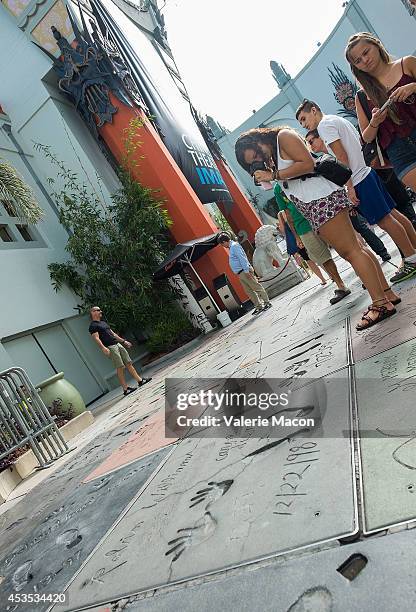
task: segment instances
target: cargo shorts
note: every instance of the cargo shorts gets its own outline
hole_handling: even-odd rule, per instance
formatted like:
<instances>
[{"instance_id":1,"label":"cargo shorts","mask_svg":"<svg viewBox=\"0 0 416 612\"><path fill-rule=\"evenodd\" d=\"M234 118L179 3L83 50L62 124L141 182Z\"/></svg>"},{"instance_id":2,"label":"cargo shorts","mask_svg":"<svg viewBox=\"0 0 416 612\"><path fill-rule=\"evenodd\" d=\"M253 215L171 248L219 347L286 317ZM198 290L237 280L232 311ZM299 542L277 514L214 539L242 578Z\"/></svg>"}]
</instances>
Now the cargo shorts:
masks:
<instances>
[{"instance_id":1,"label":"cargo shorts","mask_svg":"<svg viewBox=\"0 0 416 612\"><path fill-rule=\"evenodd\" d=\"M127 350L119 343L108 347L110 351L110 357L116 369L132 363L132 361Z\"/></svg>"}]
</instances>

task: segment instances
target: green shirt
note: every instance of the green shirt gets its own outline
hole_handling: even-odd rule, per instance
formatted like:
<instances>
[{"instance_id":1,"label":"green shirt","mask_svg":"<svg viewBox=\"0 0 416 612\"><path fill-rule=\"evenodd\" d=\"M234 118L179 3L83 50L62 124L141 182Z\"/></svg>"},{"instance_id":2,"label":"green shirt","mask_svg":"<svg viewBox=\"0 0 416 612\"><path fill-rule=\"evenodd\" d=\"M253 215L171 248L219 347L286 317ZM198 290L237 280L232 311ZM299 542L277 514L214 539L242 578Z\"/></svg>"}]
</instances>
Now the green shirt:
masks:
<instances>
[{"instance_id":1,"label":"green shirt","mask_svg":"<svg viewBox=\"0 0 416 612\"><path fill-rule=\"evenodd\" d=\"M276 201L280 210L289 210L291 215L296 233L300 236L307 233L312 231L311 226L306 218L302 215L291 201L287 197L282 190L278 183L276 183L274 189L274 193Z\"/></svg>"}]
</instances>

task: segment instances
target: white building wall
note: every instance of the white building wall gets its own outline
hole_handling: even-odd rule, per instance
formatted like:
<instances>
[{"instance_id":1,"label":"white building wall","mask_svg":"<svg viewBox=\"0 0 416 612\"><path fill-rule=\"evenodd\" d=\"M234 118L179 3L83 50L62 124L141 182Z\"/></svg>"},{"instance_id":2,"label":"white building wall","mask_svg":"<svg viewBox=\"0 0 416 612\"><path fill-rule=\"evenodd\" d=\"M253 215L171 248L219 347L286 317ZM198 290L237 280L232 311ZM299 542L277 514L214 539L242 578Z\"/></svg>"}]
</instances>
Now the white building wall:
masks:
<instances>
[{"instance_id":1,"label":"white building wall","mask_svg":"<svg viewBox=\"0 0 416 612\"><path fill-rule=\"evenodd\" d=\"M330 74L328 69L334 69L333 63L340 67L352 81L352 76L348 64L344 58L344 53L346 42L351 35L356 31L348 19L344 18L337 23L337 25L331 34L312 59L297 76L295 80L297 86L302 93L303 97L311 99L317 102L325 113L336 113L342 108L334 97L334 86L331 81ZM299 128L299 124L296 121L296 127Z\"/></svg>"},{"instance_id":2,"label":"white building wall","mask_svg":"<svg viewBox=\"0 0 416 612\"><path fill-rule=\"evenodd\" d=\"M395 56L414 55L416 50L416 17L411 16L405 6L405 1L401 0L358 0L357 5L366 16L371 23L376 34L386 46L387 50Z\"/></svg>"},{"instance_id":3,"label":"white building wall","mask_svg":"<svg viewBox=\"0 0 416 612\"><path fill-rule=\"evenodd\" d=\"M40 372L49 373L50 367L45 356L36 344L39 338L51 343L51 334L47 335L45 329L56 330L56 346L50 346L54 367L59 371L62 367L59 357L59 339L69 340L68 348L76 347L76 355L71 363L67 362L76 377L75 359L79 361L80 383L85 384L85 367L91 380L90 392L96 396L117 384L111 362L102 355L88 333L88 317L77 317L77 298L67 287L56 293L52 287L47 267L49 263L67 260L65 249L67 234L60 224L54 211L23 163L13 143L1 128L3 121L0 116L0 157L8 159L32 188L45 213L45 219L36 227L44 244L39 248L32 248L30 243L0 244L0 283L2 290L0 317L0 370L15 365L24 365L35 378ZM5 8L0 3L0 51L2 59L0 63L0 105L9 118L13 136L18 142L45 189L51 196L52 188L47 182L48 177L56 178L57 169L39 152L34 149L33 142L50 145L57 157L72 171L77 172L81 183L86 183L107 201L118 186L117 178L95 141L72 107L51 84L57 80L50 75L51 61L29 41ZM42 361L42 367L35 367L36 354ZM59 179L53 188L59 190ZM137 350L132 357L140 356ZM101 177L100 186L96 176ZM78 380L70 380L76 385Z\"/></svg>"}]
</instances>

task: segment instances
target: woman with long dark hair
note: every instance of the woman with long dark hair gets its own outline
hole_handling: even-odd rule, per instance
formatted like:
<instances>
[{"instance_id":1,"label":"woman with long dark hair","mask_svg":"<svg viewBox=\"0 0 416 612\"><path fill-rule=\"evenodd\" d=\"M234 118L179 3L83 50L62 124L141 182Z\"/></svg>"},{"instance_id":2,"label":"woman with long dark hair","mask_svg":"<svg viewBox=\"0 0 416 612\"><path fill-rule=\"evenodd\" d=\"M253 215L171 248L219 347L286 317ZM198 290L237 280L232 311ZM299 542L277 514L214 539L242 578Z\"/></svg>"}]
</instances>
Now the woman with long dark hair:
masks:
<instances>
[{"instance_id":1,"label":"woman with long dark hair","mask_svg":"<svg viewBox=\"0 0 416 612\"><path fill-rule=\"evenodd\" d=\"M281 127L253 129L240 135L235 146L237 161L248 173L252 174L257 182L276 180L297 208L310 222L313 230L325 241L333 246L340 256L349 262L366 287L372 299L372 304L362 317L362 321L357 325L357 330L364 330L394 314L396 310L394 306L401 301L388 285L378 262L358 241L350 221L349 214L350 203L345 191L320 175L304 179L296 178L314 172L314 161L302 138L293 129ZM257 169L252 171L253 162L264 163L264 170Z\"/></svg>"},{"instance_id":2,"label":"woman with long dark hair","mask_svg":"<svg viewBox=\"0 0 416 612\"><path fill-rule=\"evenodd\" d=\"M372 142L377 138L400 180L409 187L416 191L416 57L408 56L394 61L379 39L371 33L363 32L351 36L346 47L346 58L350 65L352 71L366 94L372 114L371 121L367 117L357 94L356 99L356 110L364 142ZM381 110L384 104L389 101L389 104L385 110Z\"/></svg>"}]
</instances>

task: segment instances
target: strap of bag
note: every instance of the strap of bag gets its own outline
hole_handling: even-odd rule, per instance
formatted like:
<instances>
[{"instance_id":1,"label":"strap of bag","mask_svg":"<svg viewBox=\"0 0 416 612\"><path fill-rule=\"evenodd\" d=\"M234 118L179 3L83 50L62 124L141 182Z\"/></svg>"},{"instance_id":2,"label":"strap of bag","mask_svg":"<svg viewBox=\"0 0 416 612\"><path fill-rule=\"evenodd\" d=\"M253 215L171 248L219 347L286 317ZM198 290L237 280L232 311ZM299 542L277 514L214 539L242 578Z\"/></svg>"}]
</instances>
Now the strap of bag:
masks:
<instances>
[{"instance_id":1,"label":"strap of bag","mask_svg":"<svg viewBox=\"0 0 416 612\"><path fill-rule=\"evenodd\" d=\"M364 90L360 89L357 93L360 102L364 112L368 120L370 121L372 117L372 115L368 102L367 96Z\"/></svg>"},{"instance_id":2,"label":"strap of bag","mask_svg":"<svg viewBox=\"0 0 416 612\"><path fill-rule=\"evenodd\" d=\"M367 95L363 89L359 89L357 93L360 103L367 118L371 123L372 113L370 107L369 107ZM376 136L375 140L377 152L377 157L378 155L379 162L382 167L386 165L383 153L379 144L378 137Z\"/></svg>"}]
</instances>

